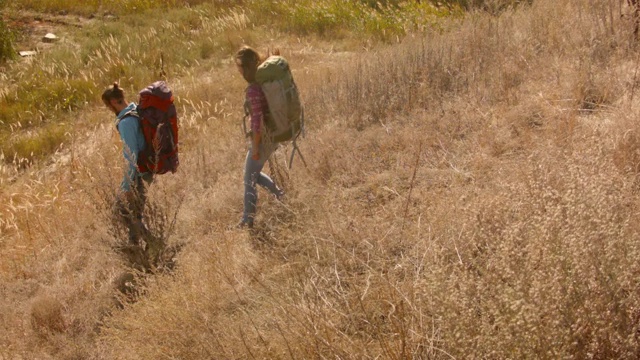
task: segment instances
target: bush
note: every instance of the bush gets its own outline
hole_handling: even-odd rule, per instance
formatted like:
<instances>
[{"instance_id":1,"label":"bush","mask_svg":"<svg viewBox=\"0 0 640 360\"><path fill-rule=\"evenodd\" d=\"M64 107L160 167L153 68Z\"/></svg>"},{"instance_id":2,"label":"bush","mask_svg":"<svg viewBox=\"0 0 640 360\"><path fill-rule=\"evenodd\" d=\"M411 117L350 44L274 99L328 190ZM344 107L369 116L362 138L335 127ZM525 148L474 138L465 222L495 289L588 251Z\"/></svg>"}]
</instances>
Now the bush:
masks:
<instances>
[{"instance_id":1,"label":"bush","mask_svg":"<svg viewBox=\"0 0 640 360\"><path fill-rule=\"evenodd\" d=\"M7 60L15 58L15 52L13 46L14 39L15 37L12 31L8 28L4 22L0 18L0 62L3 62ZM0 8L2 8L2 3L0 0Z\"/></svg>"}]
</instances>

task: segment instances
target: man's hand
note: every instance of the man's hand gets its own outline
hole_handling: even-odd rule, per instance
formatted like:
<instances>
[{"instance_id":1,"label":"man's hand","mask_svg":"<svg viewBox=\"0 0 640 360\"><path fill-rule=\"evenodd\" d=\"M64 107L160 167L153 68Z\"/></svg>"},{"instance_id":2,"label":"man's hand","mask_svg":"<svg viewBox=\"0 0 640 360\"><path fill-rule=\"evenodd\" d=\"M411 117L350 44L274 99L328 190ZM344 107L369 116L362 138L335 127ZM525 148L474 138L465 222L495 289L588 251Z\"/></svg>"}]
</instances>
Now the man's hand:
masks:
<instances>
[{"instance_id":1,"label":"man's hand","mask_svg":"<svg viewBox=\"0 0 640 360\"><path fill-rule=\"evenodd\" d=\"M127 204L132 204L135 200L135 196L133 192L134 191L124 191L119 194L119 196L121 201Z\"/></svg>"}]
</instances>

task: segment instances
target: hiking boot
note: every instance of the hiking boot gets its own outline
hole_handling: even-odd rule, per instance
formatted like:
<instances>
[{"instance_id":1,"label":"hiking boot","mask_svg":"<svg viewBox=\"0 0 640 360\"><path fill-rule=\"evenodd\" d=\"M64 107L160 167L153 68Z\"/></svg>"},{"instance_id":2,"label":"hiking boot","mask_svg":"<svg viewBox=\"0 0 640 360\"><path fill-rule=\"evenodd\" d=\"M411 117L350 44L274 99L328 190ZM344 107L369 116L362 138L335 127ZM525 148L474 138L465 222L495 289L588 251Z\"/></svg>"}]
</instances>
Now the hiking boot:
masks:
<instances>
[{"instance_id":1,"label":"hiking boot","mask_svg":"<svg viewBox=\"0 0 640 360\"><path fill-rule=\"evenodd\" d=\"M254 224L252 220L247 221L243 220L241 220L236 226L237 229L245 229L243 228L252 229L254 225Z\"/></svg>"},{"instance_id":2,"label":"hiking boot","mask_svg":"<svg viewBox=\"0 0 640 360\"><path fill-rule=\"evenodd\" d=\"M285 196L285 191L281 189L275 194L276 199L280 202L284 202Z\"/></svg>"}]
</instances>

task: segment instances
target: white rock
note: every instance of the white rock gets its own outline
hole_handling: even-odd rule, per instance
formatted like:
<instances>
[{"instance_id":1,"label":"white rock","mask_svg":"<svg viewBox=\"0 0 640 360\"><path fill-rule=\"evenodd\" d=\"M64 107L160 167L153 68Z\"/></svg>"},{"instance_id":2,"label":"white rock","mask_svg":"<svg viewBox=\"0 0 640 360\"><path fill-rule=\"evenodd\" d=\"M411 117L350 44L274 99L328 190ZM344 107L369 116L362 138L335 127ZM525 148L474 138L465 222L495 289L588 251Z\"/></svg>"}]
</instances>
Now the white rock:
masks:
<instances>
[{"instance_id":1,"label":"white rock","mask_svg":"<svg viewBox=\"0 0 640 360\"><path fill-rule=\"evenodd\" d=\"M58 38L55 34L51 33L47 33L43 38L42 41L45 42L49 43L54 42L58 40Z\"/></svg>"}]
</instances>

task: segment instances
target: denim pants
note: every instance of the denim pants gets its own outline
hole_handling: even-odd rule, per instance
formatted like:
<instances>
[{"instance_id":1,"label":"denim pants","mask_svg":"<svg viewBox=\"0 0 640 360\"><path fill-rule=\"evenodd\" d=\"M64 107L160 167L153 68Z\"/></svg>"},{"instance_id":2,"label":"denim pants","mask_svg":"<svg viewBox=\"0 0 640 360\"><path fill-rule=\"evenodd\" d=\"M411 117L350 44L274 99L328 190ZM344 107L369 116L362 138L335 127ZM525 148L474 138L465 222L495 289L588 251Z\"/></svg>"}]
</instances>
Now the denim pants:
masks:
<instances>
[{"instance_id":1,"label":"denim pants","mask_svg":"<svg viewBox=\"0 0 640 360\"><path fill-rule=\"evenodd\" d=\"M264 165L277 147L277 144L266 144L262 143L259 145L260 157L259 161L252 158L252 148L248 152L246 158L244 176L244 211L242 221L247 224L253 224L258 200L257 193L256 184L262 186L276 196L280 196L281 192L271 178L265 174L261 172Z\"/></svg>"},{"instance_id":2,"label":"denim pants","mask_svg":"<svg viewBox=\"0 0 640 360\"><path fill-rule=\"evenodd\" d=\"M137 174L131 189L134 195L132 201L128 201L125 199L118 199L116 204L117 210L120 220L124 223L128 230L129 242L132 244L138 244L141 237L145 237L149 231L143 222L143 212L147 197L145 183L150 184L153 179L151 175L147 176L146 173L144 177Z\"/></svg>"}]
</instances>

